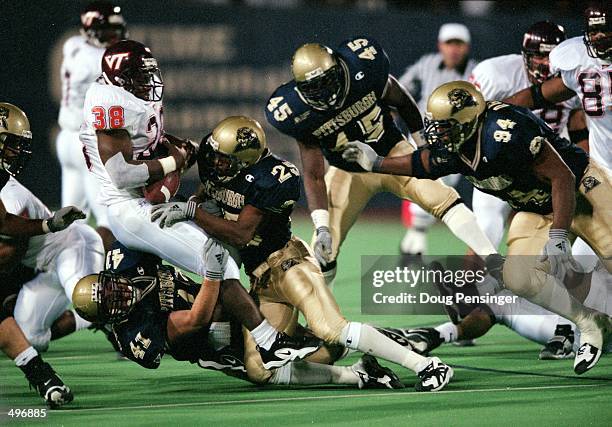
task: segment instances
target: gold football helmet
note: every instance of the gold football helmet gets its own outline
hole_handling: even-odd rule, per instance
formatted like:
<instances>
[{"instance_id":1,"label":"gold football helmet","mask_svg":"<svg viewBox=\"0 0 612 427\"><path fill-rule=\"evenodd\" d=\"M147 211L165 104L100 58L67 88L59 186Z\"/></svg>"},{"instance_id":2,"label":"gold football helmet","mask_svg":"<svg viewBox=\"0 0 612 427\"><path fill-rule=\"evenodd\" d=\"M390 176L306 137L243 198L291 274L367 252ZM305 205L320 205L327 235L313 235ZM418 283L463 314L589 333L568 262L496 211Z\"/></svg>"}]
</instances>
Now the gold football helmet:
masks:
<instances>
[{"instance_id":1,"label":"gold football helmet","mask_svg":"<svg viewBox=\"0 0 612 427\"><path fill-rule=\"evenodd\" d=\"M304 101L314 108L324 110L340 106L342 102L346 85L346 76L344 70L331 49L321 44L309 43L298 48L294 54L291 66L297 89Z\"/></svg>"},{"instance_id":2,"label":"gold football helmet","mask_svg":"<svg viewBox=\"0 0 612 427\"><path fill-rule=\"evenodd\" d=\"M203 142L199 157L199 161L204 163L199 165L200 175L204 174L205 178L223 182L231 180L243 169L256 163L262 156L267 147L265 132L262 127L256 120L243 116L230 116L220 122Z\"/></svg>"},{"instance_id":3,"label":"gold football helmet","mask_svg":"<svg viewBox=\"0 0 612 427\"><path fill-rule=\"evenodd\" d=\"M77 313L85 319L93 323L115 323L124 319L129 313L134 306L141 298L141 291L132 284L130 280L117 274L103 271L99 274L92 274L84 277L78 281L73 291L72 298L73 305Z\"/></svg>"},{"instance_id":4,"label":"gold football helmet","mask_svg":"<svg viewBox=\"0 0 612 427\"><path fill-rule=\"evenodd\" d=\"M32 137L29 121L25 113L18 107L10 103L0 102L0 167L13 176L18 175L31 157Z\"/></svg>"},{"instance_id":5,"label":"gold football helmet","mask_svg":"<svg viewBox=\"0 0 612 427\"><path fill-rule=\"evenodd\" d=\"M471 83L464 81L453 81L440 86L433 91L428 100L425 121L425 133L428 143L433 144L442 143L449 151L454 152L458 151L462 144L475 134L486 106L484 98L480 91Z\"/></svg>"}]
</instances>

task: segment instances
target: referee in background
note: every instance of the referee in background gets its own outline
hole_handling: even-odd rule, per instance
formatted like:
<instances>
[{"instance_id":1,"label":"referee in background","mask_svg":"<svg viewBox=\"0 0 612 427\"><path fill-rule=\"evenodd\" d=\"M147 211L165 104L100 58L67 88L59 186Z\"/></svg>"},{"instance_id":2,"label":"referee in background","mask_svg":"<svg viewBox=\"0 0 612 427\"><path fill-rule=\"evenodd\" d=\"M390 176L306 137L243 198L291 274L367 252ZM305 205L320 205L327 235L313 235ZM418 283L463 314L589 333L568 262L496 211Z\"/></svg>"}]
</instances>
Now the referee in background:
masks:
<instances>
[{"instance_id":1,"label":"referee in background","mask_svg":"<svg viewBox=\"0 0 612 427\"><path fill-rule=\"evenodd\" d=\"M465 25L457 23L446 23L440 27L437 46L438 52L424 55L415 63L408 67L398 81L407 89L417 102L422 114L426 113L426 105L430 94L439 86L450 81L467 80L477 62L469 58L471 37L469 30ZM410 256L424 255L427 250L426 233L430 226L435 222L435 218L430 215L417 205L403 200L402 205L402 216L404 224L409 227L400 245L401 255ZM445 184L455 186L461 176L457 174L441 178Z\"/></svg>"}]
</instances>

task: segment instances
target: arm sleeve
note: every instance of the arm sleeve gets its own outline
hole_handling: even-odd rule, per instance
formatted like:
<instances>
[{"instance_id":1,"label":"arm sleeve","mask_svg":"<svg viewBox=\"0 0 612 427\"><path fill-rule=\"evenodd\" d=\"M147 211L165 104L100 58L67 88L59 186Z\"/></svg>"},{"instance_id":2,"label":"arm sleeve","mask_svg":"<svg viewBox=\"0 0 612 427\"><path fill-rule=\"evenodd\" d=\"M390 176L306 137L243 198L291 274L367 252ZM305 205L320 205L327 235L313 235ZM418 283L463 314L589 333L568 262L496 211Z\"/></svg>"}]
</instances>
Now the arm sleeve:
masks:
<instances>
[{"instance_id":1,"label":"arm sleeve","mask_svg":"<svg viewBox=\"0 0 612 427\"><path fill-rule=\"evenodd\" d=\"M412 153L412 176L424 179L436 179L448 175L461 172L458 162L453 156L444 149L430 148L420 148ZM423 164L422 153L426 153L425 157L427 165Z\"/></svg>"}]
</instances>

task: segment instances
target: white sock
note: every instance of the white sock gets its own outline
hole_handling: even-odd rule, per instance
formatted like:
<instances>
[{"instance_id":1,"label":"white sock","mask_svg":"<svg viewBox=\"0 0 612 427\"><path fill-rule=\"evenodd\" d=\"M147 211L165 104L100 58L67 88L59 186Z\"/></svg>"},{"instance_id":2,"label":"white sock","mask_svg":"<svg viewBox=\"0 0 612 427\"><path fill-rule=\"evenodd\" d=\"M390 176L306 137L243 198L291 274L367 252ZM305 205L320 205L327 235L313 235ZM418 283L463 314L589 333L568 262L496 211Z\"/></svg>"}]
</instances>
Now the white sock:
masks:
<instances>
[{"instance_id":1,"label":"white sock","mask_svg":"<svg viewBox=\"0 0 612 427\"><path fill-rule=\"evenodd\" d=\"M402 346L384 335L371 326L357 322L349 322L343 329L340 336L341 344L352 349L358 350L364 353L372 355L403 366L417 372L417 365L426 358Z\"/></svg>"},{"instance_id":2,"label":"white sock","mask_svg":"<svg viewBox=\"0 0 612 427\"><path fill-rule=\"evenodd\" d=\"M264 321L250 332L257 345L265 350L269 350L273 344L276 338L278 331L273 327L269 323L265 318Z\"/></svg>"},{"instance_id":3,"label":"white sock","mask_svg":"<svg viewBox=\"0 0 612 427\"><path fill-rule=\"evenodd\" d=\"M458 335L458 330L456 325L451 322L447 322L436 327L435 328L439 333L444 342L449 343L457 341Z\"/></svg>"},{"instance_id":4,"label":"white sock","mask_svg":"<svg viewBox=\"0 0 612 427\"><path fill-rule=\"evenodd\" d=\"M14 360L17 367L25 366L25 365L38 355L38 352L31 346L16 356Z\"/></svg>"},{"instance_id":5,"label":"white sock","mask_svg":"<svg viewBox=\"0 0 612 427\"><path fill-rule=\"evenodd\" d=\"M452 233L466 244L477 254L484 259L488 255L498 253L491 242L478 225L476 218L473 212L468 209L464 204L458 204L446 212L442 219Z\"/></svg>"},{"instance_id":6,"label":"white sock","mask_svg":"<svg viewBox=\"0 0 612 427\"><path fill-rule=\"evenodd\" d=\"M214 350L218 350L222 348L230 345L231 335L231 329L230 322L212 322L209 329L209 342L213 345Z\"/></svg>"},{"instance_id":7,"label":"white sock","mask_svg":"<svg viewBox=\"0 0 612 427\"><path fill-rule=\"evenodd\" d=\"M91 326L91 322L88 321L84 319L73 309L72 311L75 321L75 332L81 330L85 329Z\"/></svg>"}]
</instances>

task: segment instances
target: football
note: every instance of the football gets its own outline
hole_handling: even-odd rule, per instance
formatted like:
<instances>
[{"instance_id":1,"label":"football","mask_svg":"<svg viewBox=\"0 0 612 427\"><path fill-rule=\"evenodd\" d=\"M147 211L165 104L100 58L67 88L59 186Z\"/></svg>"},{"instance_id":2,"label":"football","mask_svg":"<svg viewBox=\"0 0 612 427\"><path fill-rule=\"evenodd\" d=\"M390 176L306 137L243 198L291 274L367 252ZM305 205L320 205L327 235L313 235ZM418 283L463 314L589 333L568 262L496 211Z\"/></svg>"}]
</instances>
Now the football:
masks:
<instances>
[{"instance_id":1,"label":"football","mask_svg":"<svg viewBox=\"0 0 612 427\"><path fill-rule=\"evenodd\" d=\"M180 186L180 176L178 171L173 171L160 180L145 187L143 191L145 199L154 204L164 203L169 201L177 192Z\"/></svg>"}]
</instances>

